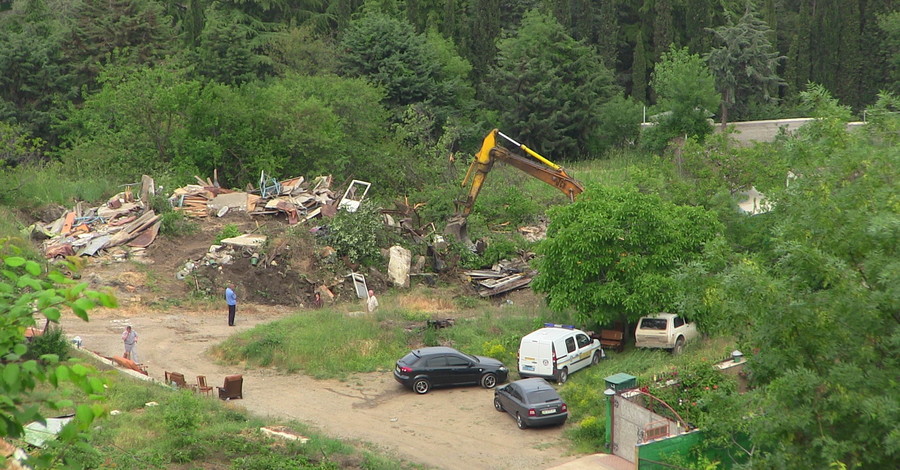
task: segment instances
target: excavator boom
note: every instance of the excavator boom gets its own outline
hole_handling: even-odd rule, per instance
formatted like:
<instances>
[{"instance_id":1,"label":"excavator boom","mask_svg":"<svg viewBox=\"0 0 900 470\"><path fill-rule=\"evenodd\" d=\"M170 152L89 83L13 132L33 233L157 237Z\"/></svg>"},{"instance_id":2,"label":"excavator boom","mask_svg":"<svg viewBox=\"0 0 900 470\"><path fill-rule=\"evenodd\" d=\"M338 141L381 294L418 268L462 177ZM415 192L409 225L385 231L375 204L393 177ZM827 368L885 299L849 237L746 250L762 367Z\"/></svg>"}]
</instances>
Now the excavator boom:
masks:
<instances>
[{"instance_id":1,"label":"excavator boom","mask_svg":"<svg viewBox=\"0 0 900 470\"><path fill-rule=\"evenodd\" d=\"M466 200L462 203L454 217L449 221L445 230L445 234L452 236L459 240L468 241L466 222L487 176L496 160L503 161L536 178L559 189L572 201L585 190L583 185L566 173L564 169L528 148L505 135L495 128L484 138L481 148L468 170L462 184L464 186L471 180L471 185ZM504 147L497 145L496 139L498 135L512 143L536 159L536 161L514 154Z\"/></svg>"}]
</instances>

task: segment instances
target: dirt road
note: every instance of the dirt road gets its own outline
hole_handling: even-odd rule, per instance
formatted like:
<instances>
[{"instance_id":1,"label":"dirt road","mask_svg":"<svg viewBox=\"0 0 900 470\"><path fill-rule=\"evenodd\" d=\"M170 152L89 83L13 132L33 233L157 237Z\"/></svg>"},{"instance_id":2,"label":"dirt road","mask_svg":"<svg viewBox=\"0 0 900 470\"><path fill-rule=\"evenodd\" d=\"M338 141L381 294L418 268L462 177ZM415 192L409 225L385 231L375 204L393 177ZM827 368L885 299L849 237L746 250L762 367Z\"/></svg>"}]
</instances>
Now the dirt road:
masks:
<instances>
[{"instance_id":1,"label":"dirt road","mask_svg":"<svg viewBox=\"0 0 900 470\"><path fill-rule=\"evenodd\" d=\"M492 404L493 391L475 387L436 390L424 396L417 395L395 382L389 370L355 376L345 381L312 379L302 375L286 375L271 369L250 369L216 364L203 353L210 347L234 333L273 319L289 311L282 307L240 305L236 327L228 327L224 312L206 312L172 309L162 314L126 308L92 313L90 322L86 323L72 316L63 319L62 324L67 334L81 336L84 348L105 356L122 355L123 347L120 335L126 324L131 324L138 333L137 353L140 362L147 364L152 377L162 380L165 371L182 372L191 383L197 375L206 375L210 385L220 385L226 375L240 373L244 375L243 400L235 402L256 415L298 420L315 426L331 437L369 442L388 454L413 462L440 469L545 469L573 460L578 456L564 456L567 447L560 427L520 430L508 415L494 410Z\"/></svg>"}]
</instances>

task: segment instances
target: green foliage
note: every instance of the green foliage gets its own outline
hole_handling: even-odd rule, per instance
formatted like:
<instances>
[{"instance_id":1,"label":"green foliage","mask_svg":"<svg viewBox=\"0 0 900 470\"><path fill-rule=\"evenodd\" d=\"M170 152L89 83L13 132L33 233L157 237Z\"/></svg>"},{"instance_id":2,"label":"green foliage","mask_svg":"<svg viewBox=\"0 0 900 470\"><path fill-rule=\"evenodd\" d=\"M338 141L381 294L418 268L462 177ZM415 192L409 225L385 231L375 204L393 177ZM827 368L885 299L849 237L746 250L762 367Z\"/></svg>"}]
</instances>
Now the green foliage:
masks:
<instances>
[{"instance_id":1,"label":"green foliage","mask_svg":"<svg viewBox=\"0 0 900 470\"><path fill-rule=\"evenodd\" d=\"M46 143L43 139L33 136L21 126L8 123L4 121L0 121L0 168L17 165L21 163L30 163L40 159Z\"/></svg>"},{"instance_id":2,"label":"green foliage","mask_svg":"<svg viewBox=\"0 0 900 470\"><path fill-rule=\"evenodd\" d=\"M71 205L75 201L102 201L119 192L118 181L115 177L110 177L105 173L87 175L78 180L71 178L69 169L63 165L56 163L35 165L20 165L15 168L0 172L0 201L12 207L31 209L53 204ZM55 184L46 184L52 180Z\"/></svg>"},{"instance_id":3,"label":"green foliage","mask_svg":"<svg viewBox=\"0 0 900 470\"><path fill-rule=\"evenodd\" d=\"M351 263L361 263L365 265L381 264L382 260L378 241L380 236L386 230L381 215L375 206L370 202L364 201L356 212L341 210L328 223L327 234L324 241L337 251L338 256L345 257Z\"/></svg>"},{"instance_id":4,"label":"green foliage","mask_svg":"<svg viewBox=\"0 0 900 470\"><path fill-rule=\"evenodd\" d=\"M188 53L187 61L196 65L195 72L205 79L231 85L239 85L270 75L272 67L271 59L263 53L270 40L269 30L273 29L275 25L269 25L237 9L231 8L214 1L204 12L204 25L197 46Z\"/></svg>"},{"instance_id":5,"label":"green foliage","mask_svg":"<svg viewBox=\"0 0 900 470\"><path fill-rule=\"evenodd\" d=\"M66 41L65 56L77 74L76 87L96 85L95 79L104 65L114 63L127 66L153 63L169 55L175 42L175 34L159 3L147 0L84 0L74 5L72 28Z\"/></svg>"},{"instance_id":6,"label":"green foliage","mask_svg":"<svg viewBox=\"0 0 900 470\"><path fill-rule=\"evenodd\" d=\"M610 148L630 146L636 143L640 134L640 126L642 114L642 104L628 96L617 95L599 107L600 120L597 133L597 143L593 147L606 150Z\"/></svg>"},{"instance_id":7,"label":"green foliage","mask_svg":"<svg viewBox=\"0 0 900 470\"><path fill-rule=\"evenodd\" d=\"M658 196L641 194L635 190L589 186L577 201L570 205L550 209L551 222L546 239L539 244L538 251L542 256L535 261L539 273L532 283L533 290L548 294L549 304L555 311L575 310L581 318L602 324L623 319L633 321L643 315L673 309L677 285L674 278L674 270L681 264L699 255L704 245L716 237L720 227L713 214L698 207L679 206L662 201Z\"/></svg>"},{"instance_id":8,"label":"green foliage","mask_svg":"<svg viewBox=\"0 0 900 470\"><path fill-rule=\"evenodd\" d=\"M370 8L352 22L344 33L340 44L342 69L347 76L363 77L387 91L386 100L390 107L400 107L413 103L427 102L439 106L457 105L470 98L474 94L466 78L471 67L466 60L457 55L449 41L435 34L417 34L408 22Z\"/></svg>"},{"instance_id":9,"label":"green foliage","mask_svg":"<svg viewBox=\"0 0 900 470\"><path fill-rule=\"evenodd\" d=\"M0 120L21 128L22 132L56 143L51 126L60 116L64 102L74 97L71 67L63 56L63 47L65 40L65 29L45 2L38 0L16 3L16 8L0 16L0 70L4 70L0 77ZM3 136L0 140L0 149L8 152L10 143ZM30 146L23 142L25 148Z\"/></svg>"},{"instance_id":10,"label":"green foliage","mask_svg":"<svg viewBox=\"0 0 900 470\"><path fill-rule=\"evenodd\" d=\"M44 355L54 355L63 362L69 359L70 345L66 336L61 328L51 326L41 335L33 337L29 343L27 353L23 355L23 359L28 360L38 360Z\"/></svg>"},{"instance_id":11,"label":"green foliage","mask_svg":"<svg viewBox=\"0 0 900 470\"><path fill-rule=\"evenodd\" d=\"M242 234L239 228L236 224L226 224L221 231L216 237L213 244L220 244L223 239L238 237Z\"/></svg>"},{"instance_id":12,"label":"green foliage","mask_svg":"<svg viewBox=\"0 0 900 470\"><path fill-rule=\"evenodd\" d=\"M895 11L878 16L877 23L878 27L885 33L885 39L882 46L887 53L888 64L892 81L886 88L895 93L900 93L900 12Z\"/></svg>"},{"instance_id":13,"label":"green foliage","mask_svg":"<svg viewBox=\"0 0 900 470\"><path fill-rule=\"evenodd\" d=\"M722 96L722 122L751 118L749 111L752 103L764 103L774 101L777 96L777 87L784 84L777 74L778 65L785 57L779 56L769 39L773 30L761 19L749 2L747 9L736 23L709 29L721 45L708 52L705 57L716 80L717 86Z\"/></svg>"},{"instance_id":14,"label":"green foliage","mask_svg":"<svg viewBox=\"0 0 900 470\"><path fill-rule=\"evenodd\" d=\"M34 404L36 387L47 384L55 388L68 382L89 396L84 403L74 404L71 400L37 399L41 405L53 410L75 407L75 424L64 428L57 438L62 442L76 443L94 420L104 414L104 409L95 402L103 395L103 381L91 373L90 369L79 363L62 363L57 355L50 353L40 356L38 360L28 359L29 347L24 335L26 328L35 326L36 313L57 324L64 310L69 310L83 320L87 320L87 311L98 305L115 307L115 299L110 295L86 289L87 283L76 283L55 271L45 273L42 266L34 261L18 256L13 245L4 242L0 248L3 252L2 261L3 280L0 284L0 320L4 326L0 331L0 349L3 361L0 365L0 393L4 398L0 404L0 436L17 438L22 435L24 425L30 421L42 419L41 411ZM44 469L51 463L48 459L38 459L34 464ZM47 351L55 348L47 341ZM75 266L70 264L68 268L74 272Z\"/></svg>"},{"instance_id":15,"label":"green foliage","mask_svg":"<svg viewBox=\"0 0 900 470\"><path fill-rule=\"evenodd\" d=\"M602 114L599 107L620 92L611 73L604 65L593 49L574 40L552 16L533 10L524 15L521 27L511 36L499 41L496 65L491 68L485 80L484 101L500 113L500 128L510 135L523 136L558 159L578 159L598 156L601 151L599 129Z\"/></svg>"},{"instance_id":16,"label":"green foliage","mask_svg":"<svg viewBox=\"0 0 900 470\"><path fill-rule=\"evenodd\" d=\"M651 85L657 96L657 103L653 108L655 125L645 130L646 145L652 150L660 151L671 138L684 136L695 136L701 140L713 130L708 120L718 106L721 98L715 89L714 79L709 69L699 55L689 53L687 48L678 49L673 44L668 52L664 52L652 75Z\"/></svg>"}]
</instances>

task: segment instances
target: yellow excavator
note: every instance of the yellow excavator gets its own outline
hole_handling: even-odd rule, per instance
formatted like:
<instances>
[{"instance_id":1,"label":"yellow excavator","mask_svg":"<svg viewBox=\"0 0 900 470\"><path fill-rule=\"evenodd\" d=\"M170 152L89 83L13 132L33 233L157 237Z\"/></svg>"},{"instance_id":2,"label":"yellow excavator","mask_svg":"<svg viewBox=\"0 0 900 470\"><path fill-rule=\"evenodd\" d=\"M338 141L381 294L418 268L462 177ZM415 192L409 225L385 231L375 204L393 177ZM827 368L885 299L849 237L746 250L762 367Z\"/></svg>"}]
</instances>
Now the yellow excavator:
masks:
<instances>
[{"instance_id":1,"label":"yellow excavator","mask_svg":"<svg viewBox=\"0 0 900 470\"><path fill-rule=\"evenodd\" d=\"M583 185L566 173L563 168L545 158L526 146L517 142L497 129L493 129L484 139L480 150L471 164L462 183L463 188L467 185L471 177L471 185L466 200L458 204L456 213L449 221L445 229L444 233L461 241L468 241L467 228L467 219L473 208L476 199L495 161L500 160L530 175L555 187L567 195L570 201L574 201L576 197L584 191ZM497 136L505 139L535 159L530 159L514 154L505 147L497 145Z\"/></svg>"}]
</instances>

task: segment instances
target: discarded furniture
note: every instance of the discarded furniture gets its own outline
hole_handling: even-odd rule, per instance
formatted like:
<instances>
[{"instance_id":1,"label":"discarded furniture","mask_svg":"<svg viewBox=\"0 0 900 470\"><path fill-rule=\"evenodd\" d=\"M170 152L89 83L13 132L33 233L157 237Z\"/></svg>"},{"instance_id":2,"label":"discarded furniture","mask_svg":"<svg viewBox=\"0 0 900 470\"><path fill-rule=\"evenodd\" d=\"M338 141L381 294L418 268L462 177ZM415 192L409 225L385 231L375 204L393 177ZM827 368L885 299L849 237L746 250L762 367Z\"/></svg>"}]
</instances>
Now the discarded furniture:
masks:
<instances>
[{"instance_id":1,"label":"discarded furniture","mask_svg":"<svg viewBox=\"0 0 900 470\"><path fill-rule=\"evenodd\" d=\"M202 393L206 395L210 395L213 387L207 385L206 377L200 374L197 378L197 382L195 390L199 393Z\"/></svg>"},{"instance_id":2,"label":"discarded furniture","mask_svg":"<svg viewBox=\"0 0 900 470\"><path fill-rule=\"evenodd\" d=\"M602 347L614 349L618 352L622 352L625 343L624 334L622 331L614 330L607 330L603 329L600 333L599 339Z\"/></svg>"},{"instance_id":3,"label":"discarded furniture","mask_svg":"<svg viewBox=\"0 0 900 470\"><path fill-rule=\"evenodd\" d=\"M242 384L243 380L242 375L231 375L225 377L223 387L217 387L219 396L219 398L223 400L238 399L242 399Z\"/></svg>"},{"instance_id":4,"label":"discarded furniture","mask_svg":"<svg viewBox=\"0 0 900 470\"><path fill-rule=\"evenodd\" d=\"M179 388L191 388L186 382L184 375L180 373L175 372L171 372L165 371L165 378L166 384Z\"/></svg>"}]
</instances>

